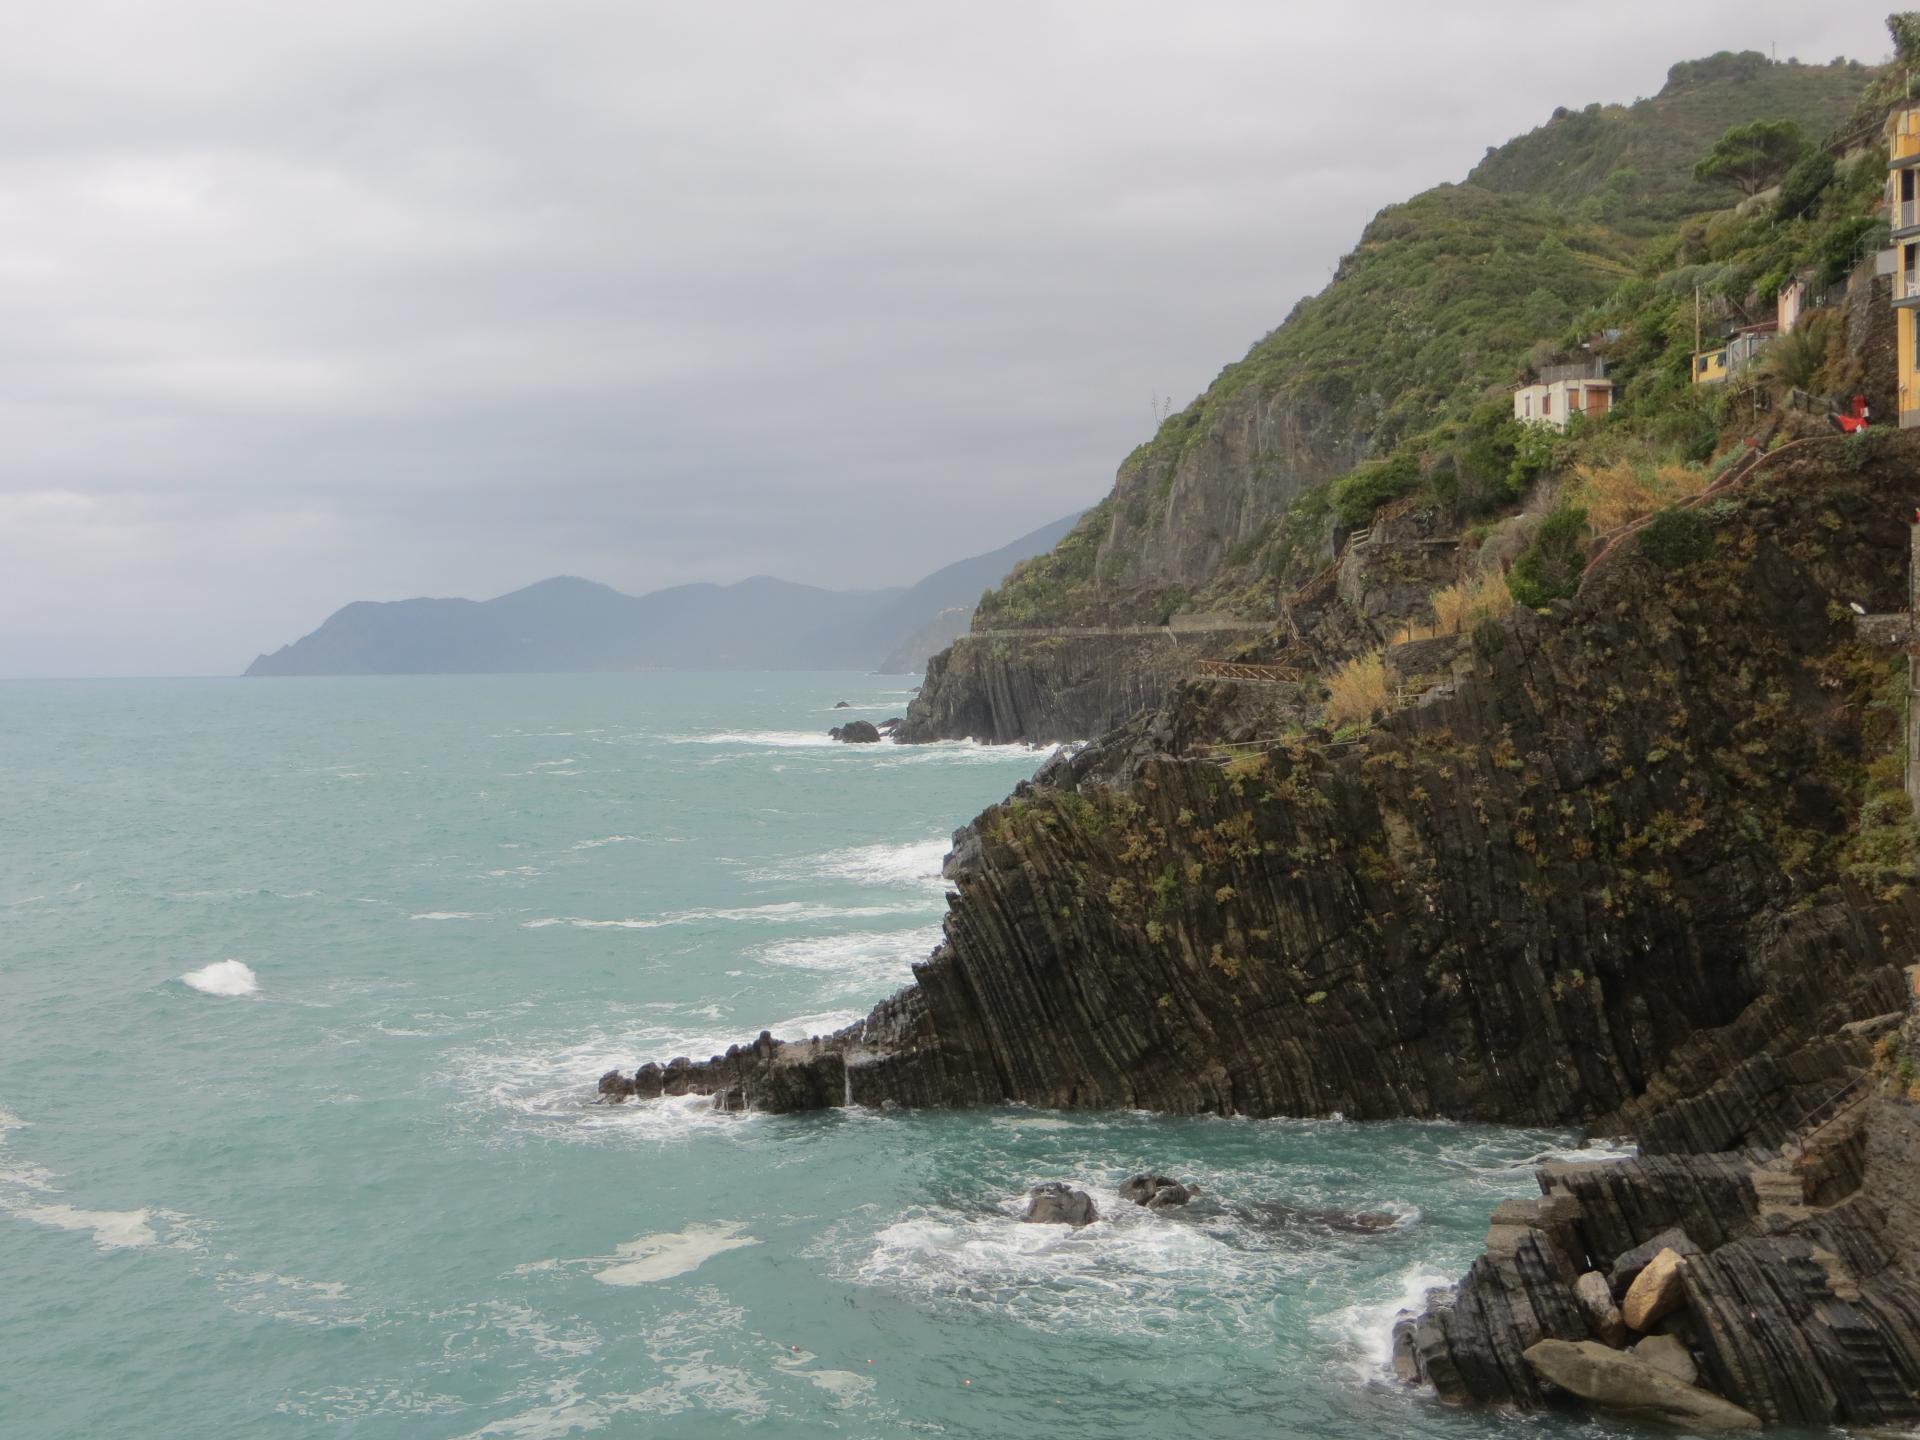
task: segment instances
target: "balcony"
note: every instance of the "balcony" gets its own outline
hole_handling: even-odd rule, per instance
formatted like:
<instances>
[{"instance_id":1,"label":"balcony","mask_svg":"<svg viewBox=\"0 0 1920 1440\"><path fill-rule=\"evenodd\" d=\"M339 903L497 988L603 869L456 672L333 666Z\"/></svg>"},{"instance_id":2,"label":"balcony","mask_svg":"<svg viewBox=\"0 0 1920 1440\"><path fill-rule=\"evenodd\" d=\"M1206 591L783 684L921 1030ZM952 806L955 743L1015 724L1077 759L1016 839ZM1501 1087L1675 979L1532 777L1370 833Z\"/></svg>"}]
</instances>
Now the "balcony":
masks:
<instances>
[{"instance_id":1,"label":"balcony","mask_svg":"<svg viewBox=\"0 0 1920 1440\"><path fill-rule=\"evenodd\" d=\"M1892 278L1893 288L1893 300L1896 305L1906 305L1920 303L1920 270L1895 271Z\"/></svg>"},{"instance_id":2,"label":"balcony","mask_svg":"<svg viewBox=\"0 0 1920 1440\"><path fill-rule=\"evenodd\" d=\"M1890 203L1889 220L1893 233L1898 234L1920 228L1920 199L1895 201Z\"/></svg>"}]
</instances>

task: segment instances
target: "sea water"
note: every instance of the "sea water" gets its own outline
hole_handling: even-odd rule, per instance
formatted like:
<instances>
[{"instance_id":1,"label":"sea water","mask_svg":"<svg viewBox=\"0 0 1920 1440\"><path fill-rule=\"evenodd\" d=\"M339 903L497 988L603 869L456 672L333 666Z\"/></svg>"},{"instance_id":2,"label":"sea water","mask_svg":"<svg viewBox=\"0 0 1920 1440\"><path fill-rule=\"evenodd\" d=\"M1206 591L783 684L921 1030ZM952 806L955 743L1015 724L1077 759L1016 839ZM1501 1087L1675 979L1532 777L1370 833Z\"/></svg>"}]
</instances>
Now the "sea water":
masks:
<instances>
[{"instance_id":1,"label":"sea water","mask_svg":"<svg viewBox=\"0 0 1920 1440\"><path fill-rule=\"evenodd\" d=\"M939 935L949 832L1031 773L1045 754L1019 747L835 745L828 726L903 711L905 681L853 675L648 675L0 684L0 1435L10 1440L638 1436L1476 1436L1514 1423L1445 1408L1391 1383L1382 1367L1394 1313L1465 1270L1499 1199L1534 1191L1526 1161L1574 1137L1479 1127L1053 1113L1027 1108L773 1116L717 1114L696 1098L604 1108L589 1102L603 1070L838 1027L902 984ZM1080 1231L1017 1222L1025 1189L1057 1178L1088 1188L1106 1218ZM1115 1200L1119 1180L1147 1168L1200 1185L1190 1211L1154 1215ZM1316 1208L1390 1212L1390 1230L1347 1234L1299 1215Z\"/></svg>"}]
</instances>

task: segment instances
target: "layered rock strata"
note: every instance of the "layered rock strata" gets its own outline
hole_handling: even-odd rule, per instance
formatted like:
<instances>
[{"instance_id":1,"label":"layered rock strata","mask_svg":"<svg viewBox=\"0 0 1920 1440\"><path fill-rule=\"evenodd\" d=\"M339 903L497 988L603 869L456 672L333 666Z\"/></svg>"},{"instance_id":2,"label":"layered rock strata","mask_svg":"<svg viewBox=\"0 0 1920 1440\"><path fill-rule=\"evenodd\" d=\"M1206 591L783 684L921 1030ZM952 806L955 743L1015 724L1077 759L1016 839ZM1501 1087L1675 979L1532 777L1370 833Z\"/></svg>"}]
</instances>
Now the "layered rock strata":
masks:
<instances>
[{"instance_id":1,"label":"layered rock strata","mask_svg":"<svg viewBox=\"0 0 1920 1440\"><path fill-rule=\"evenodd\" d=\"M916 983L840 1034L790 1045L764 1041L658 1079L754 1108L995 1102L1267 1115L1430 1116L1619 1126L1661 1151L1771 1143L1872 1045L1843 1027L1896 1009L1916 931L1911 908L1836 889L1842 848L1857 821L1864 763L1893 742L1883 701L1887 660L1854 642L1849 602L1890 611L1904 599L1905 516L1920 497L1911 439L1891 436L1878 454L1817 441L1709 513L1706 558L1671 570L1624 543L1571 603L1482 625L1453 667L1456 679L1355 742L1271 731L1253 746L1208 750L1239 686L1179 686L1161 713L1126 728L979 817L959 860L942 947L915 969Z\"/></svg>"}]
</instances>

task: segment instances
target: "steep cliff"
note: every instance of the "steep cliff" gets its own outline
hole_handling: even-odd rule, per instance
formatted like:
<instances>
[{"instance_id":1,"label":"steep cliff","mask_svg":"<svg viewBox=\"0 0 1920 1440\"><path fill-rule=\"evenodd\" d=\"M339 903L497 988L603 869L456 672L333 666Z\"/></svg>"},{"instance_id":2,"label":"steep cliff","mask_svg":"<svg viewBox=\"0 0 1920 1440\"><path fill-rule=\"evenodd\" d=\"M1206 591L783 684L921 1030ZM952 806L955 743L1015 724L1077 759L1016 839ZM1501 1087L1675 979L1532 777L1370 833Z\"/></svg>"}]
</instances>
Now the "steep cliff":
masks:
<instances>
[{"instance_id":1,"label":"steep cliff","mask_svg":"<svg viewBox=\"0 0 1920 1440\"><path fill-rule=\"evenodd\" d=\"M1876 760L1898 747L1888 658L1855 641L1850 604L1893 610L1904 602L1907 517L1920 499L1920 439L1806 441L1698 509L1699 548L1680 555L1629 536L1595 569L1576 600L1482 624L1438 686L1354 739L1268 729L1255 744L1221 749L1221 737L1284 722L1284 703L1263 718L1234 685L1182 685L1160 715L1121 730L982 815L958 855L945 943L916 970L917 984L839 1035L609 1080L609 1094L710 1090L736 1105L1027 1102L1265 1115L1442 1116L1539 1123L1603 1120L1700 1149L1770 1140L1862 1052L1829 1037L1898 1003L1910 943L1905 928L1861 922L1842 885L1884 888L1911 863L1911 826L1890 825L1872 803ZM1814 940L1801 933L1808 914L1828 917Z\"/></svg>"},{"instance_id":2,"label":"steep cliff","mask_svg":"<svg viewBox=\"0 0 1920 1440\"><path fill-rule=\"evenodd\" d=\"M1098 666L1045 647L1046 631L1154 621L1187 607L1232 610L1272 621L1275 592L1323 567L1344 530L1365 524L1366 496L1388 499L1442 470L1458 499L1500 491L1511 457L1483 455L1452 428L1489 403L1496 413L1530 349L1569 330L1635 272L1650 243L1672 239L1674 217L1714 202L1692 182L1692 163L1729 124L1786 117L1817 136L1844 122L1872 74L1858 65L1775 65L1751 53L1676 66L1660 95L1631 105L1558 112L1548 124L1493 151L1462 185L1444 185L1379 213L1321 293L1309 298L1121 464L1113 490L1050 554L1026 563L980 603L973 629L999 637L991 653L964 639L930 677L908 718L908 738L1049 739L1098 733L1165 699L1166 687L1144 673L1134 686L1116 686ZM1345 508L1332 502L1335 481L1352 489Z\"/></svg>"}]
</instances>

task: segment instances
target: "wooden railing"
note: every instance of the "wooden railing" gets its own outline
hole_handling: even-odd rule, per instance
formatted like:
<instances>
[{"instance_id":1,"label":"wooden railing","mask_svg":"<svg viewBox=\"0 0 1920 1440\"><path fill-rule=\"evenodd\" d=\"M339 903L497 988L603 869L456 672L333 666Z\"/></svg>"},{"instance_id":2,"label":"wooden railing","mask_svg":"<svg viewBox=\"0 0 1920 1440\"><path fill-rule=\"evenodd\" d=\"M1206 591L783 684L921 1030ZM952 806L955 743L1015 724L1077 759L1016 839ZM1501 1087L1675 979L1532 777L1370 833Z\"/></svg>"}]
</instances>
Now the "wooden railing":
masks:
<instances>
[{"instance_id":1,"label":"wooden railing","mask_svg":"<svg viewBox=\"0 0 1920 1440\"><path fill-rule=\"evenodd\" d=\"M1304 678L1304 671L1296 666L1200 659L1192 662L1191 673L1195 678L1263 683L1297 683Z\"/></svg>"}]
</instances>

